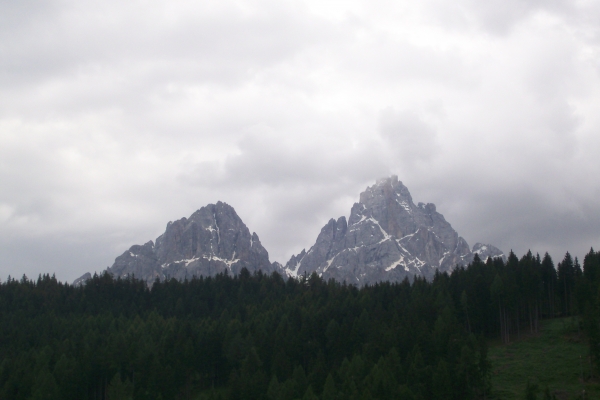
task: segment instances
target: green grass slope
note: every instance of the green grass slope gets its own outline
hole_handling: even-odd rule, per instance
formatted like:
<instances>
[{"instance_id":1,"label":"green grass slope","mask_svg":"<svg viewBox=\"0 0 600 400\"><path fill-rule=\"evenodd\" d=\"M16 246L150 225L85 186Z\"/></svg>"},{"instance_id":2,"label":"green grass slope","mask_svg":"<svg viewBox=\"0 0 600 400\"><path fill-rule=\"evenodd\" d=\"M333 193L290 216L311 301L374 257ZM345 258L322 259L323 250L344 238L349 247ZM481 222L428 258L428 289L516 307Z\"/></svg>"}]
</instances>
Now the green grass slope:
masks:
<instances>
[{"instance_id":1,"label":"green grass slope","mask_svg":"<svg viewBox=\"0 0 600 400\"><path fill-rule=\"evenodd\" d=\"M530 335L521 335L521 339L505 345L497 342L490 345L489 356L492 366L492 378L493 390L492 399L526 399L526 390L529 381L532 386L537 386L537 399L545 399L549 396L544 392L548 387L551 397L559 400L574 399L600 399L600 385L597 378L590 380L590 366L588 356L588 347L585 339L578 333L576 320L571 318L560 318L541 322L540 334Z\"/></svg>"}]
</instances>

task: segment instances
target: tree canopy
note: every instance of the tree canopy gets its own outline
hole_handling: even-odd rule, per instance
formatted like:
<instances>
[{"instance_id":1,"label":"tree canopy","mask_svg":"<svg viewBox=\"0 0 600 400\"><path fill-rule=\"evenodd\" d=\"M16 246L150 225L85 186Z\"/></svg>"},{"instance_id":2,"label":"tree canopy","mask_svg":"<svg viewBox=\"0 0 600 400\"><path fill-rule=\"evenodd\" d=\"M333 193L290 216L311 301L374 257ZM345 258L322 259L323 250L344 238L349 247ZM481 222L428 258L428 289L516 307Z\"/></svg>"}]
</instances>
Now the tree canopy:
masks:
<instances>
[{"instance_id":1,"label":"tree canopy","mask_svg":"<svg viewBox=\"0 0 600 400\"><path fill-rule=\"evenodd\" d=\"M96 275L79 288L63 283L46 274L35 280L10 278L0 286L0 398L23 399L158 399L181 398L265 399L440 399L483 398L490 390L491 367L487 357L486 338L498 337L507 342L539 329L539 319L565 315L583 315L583 325L590 339L590 355L596 364L600 358L599 300L600 276L600 254L590 250L582 266L567 253L556 269L550 256L526 254L519 259L512 251L506 262L498 258L484 262L477 257L466 267L457 267L451 274L437 273L431 282L418 277L398 283L382 283L361 288L319 278L316 274L296 280L245 271L235 277L226 274L183 281L157 281L150 287L134 278L115 279L108 274Z\"/></svg>"}]
</instances>

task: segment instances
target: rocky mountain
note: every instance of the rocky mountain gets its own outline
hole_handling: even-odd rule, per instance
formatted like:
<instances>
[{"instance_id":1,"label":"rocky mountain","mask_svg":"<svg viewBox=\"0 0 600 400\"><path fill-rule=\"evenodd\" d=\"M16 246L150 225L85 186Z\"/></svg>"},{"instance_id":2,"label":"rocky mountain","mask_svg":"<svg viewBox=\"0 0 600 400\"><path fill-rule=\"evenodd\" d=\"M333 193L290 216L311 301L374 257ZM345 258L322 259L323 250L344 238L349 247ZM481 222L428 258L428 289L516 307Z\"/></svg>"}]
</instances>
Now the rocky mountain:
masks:
<instances>
[{"instance_id":1,"label":"rocky mountain","mask_svg":"<svg viewBox=\"0 0 600 400\"><path fill-rule=\"evenodd\" d=\"M165 232L153 242L149 241L143 245L135 245L116 258L114 263L107 271L116 277L134 276L151 283L156 279L167 279L174 278L181 280L195 276L213 276L221 272L227 271L232 274L238 274L242 268L247 268L251 273L260 270L268 274L276 270L282 273L282 266L277 263L270 264L267 252L261 243L256 233L251 233L231 206L221 201L201 208L188 217L168 223ZM73 283L80 284L91 277L87 273Z\"/></svg>"},{"instance_id":2,"label":"rocky mountain","mask_svg":"<svg viewBox=\"0 0 600 400\"><path fill-rule=\"evenodd\" d=\"M291 257L285 267L276 262L271 262L256 233L251 233L230 205L220 202L202 207L189 217L168 223L165 232L153 242L133 246L116 258L114 264L106 270L116 277L134 276L150 283L157 279L190 279L195 276L212 276L225 271L236 275L245 267L252 273L260 270L268 274L276 271L285 276L296 277L315 272L326 279L331 278L360 286L381 281L400 281L407 277L421 276L431 278L436 270L451 271L455 266L468 264L477 253L484 262L488 257L505 257L497 247L478 243L471 249L431 203L415 205L408 190L395 176L378 181L361 194L359 202L352 207L349 220L344 217L330 220L321 230L314 245L309 249ZM74 281L74 285L81 285L92 276L88 273Z\"/></svg>"},{"instance_id":3,"label":"rocky mountain","mask_svg":"<svg viewBox=\"0 0 600 400\"><path fill-rule=\"evenodd\" d=\"M353 205L348 221L343 217L332 219L322 228L314 245L307 251L303 250L300 254L292 256L285 266L287 275L294 277L315 272L324 278L361 285L384 281L398 281L419 275L430 279L436 271L450 271L457 265L467 265L477 253L484 262L489 257L504 257L503 253L494 246L477 243L472 249L436 209L433 203L415 205L408 190L395 176L378 181L361 194L359 202Z\"/></svg>"}]
</instances>

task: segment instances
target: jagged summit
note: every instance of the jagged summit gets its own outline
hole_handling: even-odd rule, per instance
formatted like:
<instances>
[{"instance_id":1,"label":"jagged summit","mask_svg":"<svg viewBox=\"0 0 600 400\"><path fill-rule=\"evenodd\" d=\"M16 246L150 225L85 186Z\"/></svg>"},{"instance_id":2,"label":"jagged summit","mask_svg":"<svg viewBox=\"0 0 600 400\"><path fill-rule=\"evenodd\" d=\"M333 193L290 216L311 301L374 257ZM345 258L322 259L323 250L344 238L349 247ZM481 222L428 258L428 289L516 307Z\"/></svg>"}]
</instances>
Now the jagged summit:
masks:
<instances>
[{"instance_id":1,"label":"jagged summit","mask_svg":"<svg viewBox=\"0 0 600 400\"><path fill-rule=\"evenodd\" d=\"M434 204L414 203L407 187L395 176L379 180L360 194L359 202L354 204L347 223L345 217L330 220L322 229L315 243L310 249L292 257L285 266L286 271L291 277L316 272L326 279L333 278L337 280L360 285L384 281L396 281L417 275L430 278L436 270L450 271L457 265L466 264L472 260L476 251L484 261L488 257L503 256L502 252L493 246L477 244L471 252L467 243L437 211Z\"/></svg>"},{"instance_id":2,"label":"jagged summit","mask_svg":"<svg viewBox=\"0 0 600 400\"><path fill-rule=\"evenodd\" d=\"M165 232L153 242L149 241L143 245L133 245L120 256L116 258L114 264L106 270L116 277L134 276L150 283L157 279L175 278L181 280L195 276L213 276L221 272L227 271L236 275L245 267L251 272L261 270L266 273L281 269L280 264L270 264L267 252L262 245L257 234L251 233L231 206L220 201L201 208L188 217L168 223Z\"/></svg>"},{"instance_id":3,"label":"jagged summit","mask_svg":"<svg viewBox=\"0 0 600 400\"><path fill-rule=\"evenodd\" d=\"M267 274L276 271L292 277L296 277L315 272L326 279L331 278L353 284L361 285L384 281L399 281L407 277L422 276L430 279L436 271L450 271L457 265L467 265L477 253L484 262L489 257L505 257L494 245L477 243L472 250L431 203L415 205L408 189L395 175L378 181L360 194L359 202L354 204L348 220L344 217L330 220L321 230L314 245L309 249L291 257L284 268L278 262L270 263L269 258L256 233L251 233L231 206L220 201L201 208L188 217L168 223L165 232L154 241L132 246L119 257L107 271L116 277L134 276L150 283L157 279L174 278L180 280L197 276L213 276L222 271L237 274L245 267L251 272L262 271ZM83 284L91 276L87 274L75 280L74 284Z\"/></svg>"}]
</instances>

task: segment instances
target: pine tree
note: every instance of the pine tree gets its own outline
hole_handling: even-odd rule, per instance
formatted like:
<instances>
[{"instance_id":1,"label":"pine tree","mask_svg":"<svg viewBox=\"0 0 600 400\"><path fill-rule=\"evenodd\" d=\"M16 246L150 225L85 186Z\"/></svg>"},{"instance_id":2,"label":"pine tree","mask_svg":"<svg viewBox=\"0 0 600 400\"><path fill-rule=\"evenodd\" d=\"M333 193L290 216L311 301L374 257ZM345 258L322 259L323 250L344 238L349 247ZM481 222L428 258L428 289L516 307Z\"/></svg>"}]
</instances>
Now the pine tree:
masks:
<instances>
[{"instance_id":1,"label":"pine tree","mask_svg":"<svg viewBox=\"0 0 600 400\"><path fill-rule=\"evenodd\" d=\"M573 260L569 252L567 252L563 260L558 265L558 285L562 303L562 307L564 315L571 315L572 309L572 303L575 274L575 268Z\"/></svg>"},{"instance_id":2,"label":"pine tree","mask_svg":"<svg viewBox=\"0 0 600 400\"><path fill-rule=\"evenodd\" d=\"M337 400L338 398L337 390L336 389L334 380L330 372L327 377L324 386L323 392L321 398L323 400Z\"/></svg>"}]
</instances>

